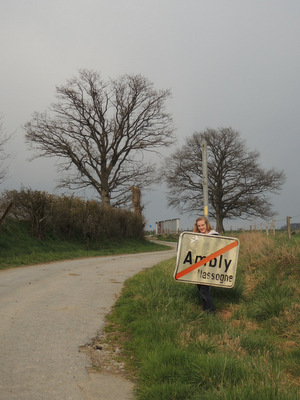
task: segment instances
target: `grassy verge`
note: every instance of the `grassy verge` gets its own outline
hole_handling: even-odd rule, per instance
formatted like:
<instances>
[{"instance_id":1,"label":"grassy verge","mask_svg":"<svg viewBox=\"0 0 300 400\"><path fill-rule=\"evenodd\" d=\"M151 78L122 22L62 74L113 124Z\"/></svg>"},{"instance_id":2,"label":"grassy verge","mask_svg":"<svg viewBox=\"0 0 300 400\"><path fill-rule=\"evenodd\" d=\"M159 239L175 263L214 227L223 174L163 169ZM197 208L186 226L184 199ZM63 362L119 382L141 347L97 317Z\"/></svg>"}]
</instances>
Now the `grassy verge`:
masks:
<instances>
[{"instance_id":1,"label":"grassy verge","mask_svg":"<svg viewBox=\"0 0 300 400\"><path fill-rule=\"evenodd\" d=\"M147 400L294 400L299 398L300 355L299 346L299 266L300 262L299 237L289 241L282 237L267 237L256 232L239 236L241 244L236 284L233 289L211 288L217 309L217 315L206 315L201 310L197 289L194 285L176 282L172 277L175 266L175 259L164 262L129 279L111 314L107 317L106 336L109 343L121 346L127 370L136 382L136 399Z\"/></svg>"},{"instance_id":2,"label":"grassy verge","mask_svg":"<svg viewBox=\"0 0 300 400\"><path fill-rule=\"evenodd\" d=\"M26 224L22 224L15 221L10 221L2 227L0 234L0 270L20 266L30 265L68 259L118 254L126 254L161 250L165 250L169 248L168 246L159 245L143 239L128 239L104 240L96 245L91 246L81 242L63 240L49 237L44 240L40 241L31 236L28 231Z\"/></svg>"}]
</instances>

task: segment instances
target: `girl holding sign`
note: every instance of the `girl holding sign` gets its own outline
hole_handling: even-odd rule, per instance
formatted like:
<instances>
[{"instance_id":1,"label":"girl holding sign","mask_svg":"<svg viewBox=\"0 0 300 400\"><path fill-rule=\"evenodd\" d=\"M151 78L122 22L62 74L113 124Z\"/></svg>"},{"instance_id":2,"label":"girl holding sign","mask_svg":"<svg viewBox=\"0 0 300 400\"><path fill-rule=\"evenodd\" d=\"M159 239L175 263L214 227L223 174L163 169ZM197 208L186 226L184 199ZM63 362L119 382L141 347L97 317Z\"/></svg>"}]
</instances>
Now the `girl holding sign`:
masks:
<instances>
[{"instance_id":1,"label":"girl holding sign","mask_svg":"<svg viewBox=\"0 0 300 400\"><path fill-rule=\"evenodd\" d=\"M210 292L210 287L207 285L197 284L200 296L202 302L203 310L208 313L214 314L216 310L211 297ZM210 235L218 235L218 231L217 233L211 226L207 218L205 217L200 217L196 220L193 231L194 232Z\"/></svg>"}]
</instances>

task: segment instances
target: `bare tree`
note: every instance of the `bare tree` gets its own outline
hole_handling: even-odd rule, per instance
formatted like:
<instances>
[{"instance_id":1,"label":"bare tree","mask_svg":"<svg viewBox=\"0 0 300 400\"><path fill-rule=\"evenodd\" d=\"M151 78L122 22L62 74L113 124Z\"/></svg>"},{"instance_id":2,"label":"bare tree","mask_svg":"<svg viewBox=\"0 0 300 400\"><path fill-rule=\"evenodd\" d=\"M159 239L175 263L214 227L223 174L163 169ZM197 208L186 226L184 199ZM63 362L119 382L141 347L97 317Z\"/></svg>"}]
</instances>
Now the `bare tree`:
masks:
<instances>
[{"instance_id":1,"label":"bare tree","mask_svg":"<svg viewBox=\"0 0 300 400\"><path fill-rule=\"evenodd\" d=\"M5 162L9 157L11 155L6 152L6 146L11 139L13 135L7 135L4 128L3 121L3 116L4 115L0 114L0 184L4 182L7 177L8 169L6 165L5 167Z\"/></svg>"},{"instance_id":2,"label":"bare tree","mask_svg":"<svg viewBox=\"0 0 300 400\"><path fill-rule=\"evenodd\" d=\"M134 185L143 189L153 182L155 166L150 162L146 162L144 158L144 151L155 151L174 142L172 120L171 115L165 112L165 103L170 95L170 90L157 91L153 88L153 84L140 75L124 75L118 79L105 82L101 79L99 74L93 71L81 70L78 77L69 80L65 86L56 87L58 102L50 106L48 112L40 113L34 113L32 120L25 125L25 139L36 152L36 157L59 157L59 171L65 172L60 185L72 189L79 189L91 187L99 194L103 205L121 205L129 201L131 197L130 186Z\"/></svg>"},{"instance_id":3,"label":"bare tree","mask_svg":"<svg viewBox=\"0 0 300 400\"><path fill-rule=\"evenodd\" d=\"M5 164L5 162L11 155L6 152L6 146L11 140L13 136L14 135L10 135L6 134L3 123L3 116L4 115L0 114L0 184L4 182L6 180L8 173L8 168ZM3 213L0 219L0 228L3 223L10 213L13 207L13 202L10 202L5 208Z\"/></svg>"},{"instance_id":4,"label":"bare tree","mask_svg":"<svg viewBox=\"0 0 300 400\"><path fill-rule=\"evenodd\" d=\"M164 168L166 181L169 189L168 199L169 205L191 215L203 214L202 161L202 140L206 139L207 145L208 193L209 201L209 216L216 220L218 232L224 232L223 219L245 218L254 216L263 218L275 215L268 197L269 193L278 193L285 180L284 171L277 171L273 168L269 170L265 170L259 166L259 153L255 151L248 151L238 132L230 128L219 128L218 130L208 129L204 132L196 133L186 139L185 144L166 159Z\"/></svg>"}]
</instances>

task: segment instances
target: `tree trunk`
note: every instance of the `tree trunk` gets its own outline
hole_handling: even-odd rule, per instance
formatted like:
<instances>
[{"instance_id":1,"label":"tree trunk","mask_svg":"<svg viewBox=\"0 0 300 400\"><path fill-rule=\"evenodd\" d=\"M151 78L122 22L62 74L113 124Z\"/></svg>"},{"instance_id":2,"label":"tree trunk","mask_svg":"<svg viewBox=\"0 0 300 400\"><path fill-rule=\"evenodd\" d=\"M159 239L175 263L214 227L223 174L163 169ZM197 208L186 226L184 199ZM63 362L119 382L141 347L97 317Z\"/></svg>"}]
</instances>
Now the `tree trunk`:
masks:
<instances>
[{"instance_id":1,"label":"tree trunk","mask_svg":"<svg viewBox=\"0 0 300 400\"><path fill-rule=\"evenodd\" d=\"M13 206L13 202L11 202L5 211L3 215L0 220L0 226L1 226L5 219L9 214Z\"/></svg>"},{"instance_id":2,"label":"tree trunk","mask_svg":"<svg viewBox=\"0 0 300 400\"><path fill-rule=\"evenodd\" d=\"M224 233L223 219L221 215L219 214L221 213L216 213L216 231L221 234Z\"/></svg>"},{"instance_id":3,"label":"tree trunk","mask_svg":"<svg viewBox=\"0 0 300 400\"><path fill-rule=\"evenodd\" d=\"M108 190L102 189L101 192L101 201L102 205L106 207L106 206L110 206L110 198Z\"/></svg>"}]
</instances>

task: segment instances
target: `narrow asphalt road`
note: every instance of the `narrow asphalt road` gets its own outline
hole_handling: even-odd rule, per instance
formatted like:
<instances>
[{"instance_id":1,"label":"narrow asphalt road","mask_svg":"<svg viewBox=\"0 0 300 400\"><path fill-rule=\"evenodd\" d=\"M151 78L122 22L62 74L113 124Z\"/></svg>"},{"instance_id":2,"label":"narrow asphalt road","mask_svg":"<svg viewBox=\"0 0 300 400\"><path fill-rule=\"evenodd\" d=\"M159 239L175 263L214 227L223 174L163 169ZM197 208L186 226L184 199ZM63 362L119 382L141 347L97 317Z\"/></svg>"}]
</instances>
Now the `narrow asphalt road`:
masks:
<instances>
[{"instance_id":1,"label":"narrow asphalt road","mask_svg":"<svg viewBox=\"0 0 300 400\"><path fill-rule=\"evenodd\" d=\"M88 343L104 328L105 316L110 310L122 289L124 281L142 270L150 267L159 262L174 257L177 251L173 250L141 254L100 257L67 261L13 269L0 272L0 400L124 400L131 399L133 395L133 384L118 376L89 373L90 361L86 355L79 351L79 347Z\"/></svg>"}]
</instances>

